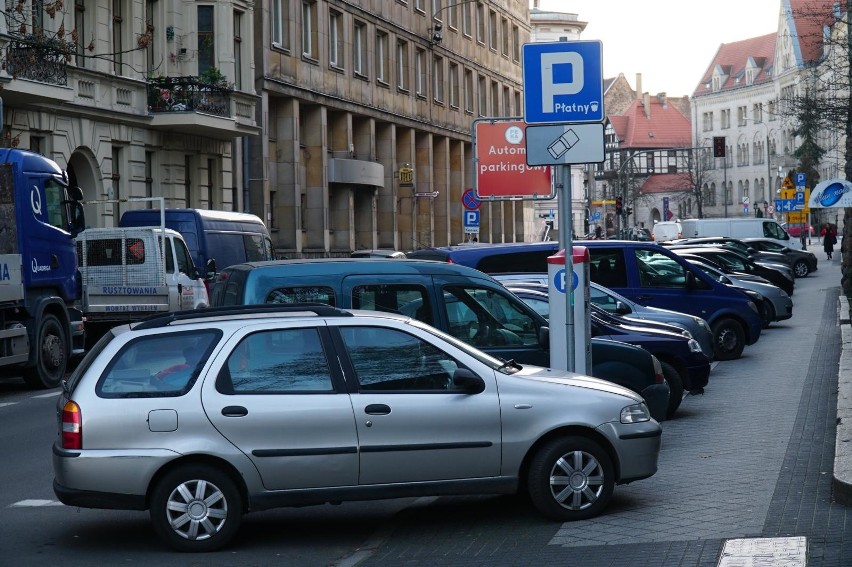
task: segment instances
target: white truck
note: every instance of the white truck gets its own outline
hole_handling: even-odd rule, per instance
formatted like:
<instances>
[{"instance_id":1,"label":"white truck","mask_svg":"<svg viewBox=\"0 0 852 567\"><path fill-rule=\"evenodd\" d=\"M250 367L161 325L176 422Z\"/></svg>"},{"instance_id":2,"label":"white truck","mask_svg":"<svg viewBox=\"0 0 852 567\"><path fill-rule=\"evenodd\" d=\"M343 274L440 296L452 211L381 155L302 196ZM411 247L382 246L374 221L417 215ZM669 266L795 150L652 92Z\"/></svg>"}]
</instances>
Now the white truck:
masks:
<instances>
[{"instance_id":1,"label":"white truck","mask_svg":"<svg viewBox=\"0 0 852 567\"><path fill-rule=\"evenodd\" d=\"M202 278L195 267L185 242L177 231L155 227L136 227L132 228L90 228L79 233L76 238L79 267L82 280L82 307L87 326L87 339L91 327L117 324L137 320L156 313L208 307L208 295Z\"/></svg>"},{"instance_id":2,"label":"white truck","mask_svg":"<svg viewBox=\"0 0 852 567\"><path fill-rule=\"evenodd\" d=\"M772 239L784 246L792 247L794 243L790 236L776 220L765 218L707 218L703 219L681 219L682 238L709 237L715 237L719 236L737 238L759 237Z\"/></svg>"}]
</instances>

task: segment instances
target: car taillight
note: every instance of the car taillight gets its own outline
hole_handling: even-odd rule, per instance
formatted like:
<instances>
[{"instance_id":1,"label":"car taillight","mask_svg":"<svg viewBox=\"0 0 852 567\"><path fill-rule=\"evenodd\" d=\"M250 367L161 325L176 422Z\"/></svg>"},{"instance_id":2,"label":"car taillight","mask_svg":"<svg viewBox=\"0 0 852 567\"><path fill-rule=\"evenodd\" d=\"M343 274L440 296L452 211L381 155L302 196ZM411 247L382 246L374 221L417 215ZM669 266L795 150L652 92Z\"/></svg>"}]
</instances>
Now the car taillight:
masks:
<instances>
[{"instance_id":1,"label":"car taillight","mask_svg":"<svg viewBox=\"0 0 852 567\"><path fill-rule=\"evenodd\" d=\"M62 447L65 449L82 449L82 427L81 412L79 407L74 401L69 401L63 406L62 417Z\"/></svg>"},{"instance_id":2,"label":"car taillight","mask_svg":"<svg viewBox=\"0 0 852 567\"><path fill-rule=\"evenodd\" d=\"M653 365L655 376L655 384L661 384L665 382L665 378L663 372L662 367L658 359L654 356L652 356L653 361Z\"/></svg>"}]
</instances>

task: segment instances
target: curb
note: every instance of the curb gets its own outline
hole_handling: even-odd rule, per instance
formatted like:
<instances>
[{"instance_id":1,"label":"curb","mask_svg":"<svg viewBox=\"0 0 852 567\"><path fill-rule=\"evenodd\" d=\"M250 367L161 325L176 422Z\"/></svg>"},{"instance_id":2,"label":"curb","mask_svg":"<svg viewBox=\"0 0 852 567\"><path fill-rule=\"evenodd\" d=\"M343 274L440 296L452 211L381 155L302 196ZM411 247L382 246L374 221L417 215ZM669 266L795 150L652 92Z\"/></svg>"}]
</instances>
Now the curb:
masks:
<instances>
[{"instance_id":1,"label":"curb","mask_svg":"<svg viewBox=\"0 0 852 567\"><path fill-rule=\"evenodd\" d=\"M841 353L839 363L838 380L837 421L832 491L835 502L848 506L852 506L852 380L848 379L852 376L852 325L850 325L850 311L849 298L840 295L838 305L838 323L841 329Z\"/></svg>"}]
</instances>

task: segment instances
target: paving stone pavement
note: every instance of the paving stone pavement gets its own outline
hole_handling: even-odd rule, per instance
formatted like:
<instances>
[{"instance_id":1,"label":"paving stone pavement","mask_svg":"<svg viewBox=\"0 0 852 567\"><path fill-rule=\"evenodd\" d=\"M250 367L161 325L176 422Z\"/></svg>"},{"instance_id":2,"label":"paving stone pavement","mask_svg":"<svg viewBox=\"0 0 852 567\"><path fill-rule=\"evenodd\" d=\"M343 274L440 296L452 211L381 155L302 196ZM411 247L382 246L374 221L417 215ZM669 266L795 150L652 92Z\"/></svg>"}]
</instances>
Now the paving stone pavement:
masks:
<instances>
[{"instance_id":1,"label":"paving stone pavement","mask_svg":"<svg viewBox=\"0 0 852 567\"><path fill-rule=\"evenodd\" d=\"M451 565L490 566L547 564L590 567L619 566L717 566L724 541L739 538L806 537L808 566L841 567L852 565L852 509L832 499L832 489L852 479L852 450L835 464L835 445L852 445L852 402L849 415L849 436L836 436L837 416L844 413L838 406L838 382L852 381L852 342L848 354L850 372L843 372L841 323L845 308L839 300L839 257L830 263L821 257L819 271L797 282L793 319L772 325L740 360L715 364L705 396L687 396L675 419L663 423L664 433L659 472L652 478L616 488L614 500L604 515L582 522L554 524L541 518L523 498L503 497L441 498L425 506L411 508L398 515L388 536L371 544L370 554L358 566L385 565ZM852 327L842 332L852 341Z\"/></svg>"}]
</instances>

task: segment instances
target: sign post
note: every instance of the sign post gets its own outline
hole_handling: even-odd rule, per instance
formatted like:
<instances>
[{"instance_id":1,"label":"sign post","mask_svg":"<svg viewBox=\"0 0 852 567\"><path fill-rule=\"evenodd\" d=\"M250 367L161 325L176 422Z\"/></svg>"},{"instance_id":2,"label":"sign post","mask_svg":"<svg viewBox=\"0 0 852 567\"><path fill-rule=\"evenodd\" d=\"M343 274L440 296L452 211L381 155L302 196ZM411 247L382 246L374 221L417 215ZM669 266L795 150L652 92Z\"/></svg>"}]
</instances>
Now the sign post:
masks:
<instances>
[{"instance_id":1,"label":"sign post","mask_svg":"<svg viewBox=\"0 0 852 567\"><path fill-rule=\"evenodd\" d=\"M602 60L602 43L598 41L572 41L568 42L533 43L523 44L524 121L528 124L551 125L540 129L527 131L526 158L529 165L546 164L559 165L559 180L557 185L559 224L559 242L565 253L565 272L573 271L571 184L570 164L604 161L603 122L604 118ZM572 292L565 304L565 314L567 369L573 372L576 368L574 305L575 296ZM584 337L586 343L591 338Z\"/></svg>"}]
</instances>

